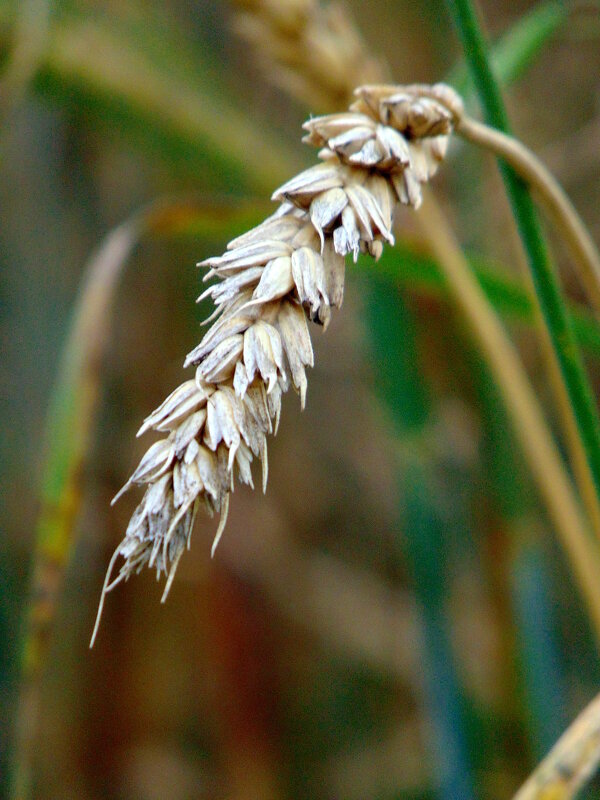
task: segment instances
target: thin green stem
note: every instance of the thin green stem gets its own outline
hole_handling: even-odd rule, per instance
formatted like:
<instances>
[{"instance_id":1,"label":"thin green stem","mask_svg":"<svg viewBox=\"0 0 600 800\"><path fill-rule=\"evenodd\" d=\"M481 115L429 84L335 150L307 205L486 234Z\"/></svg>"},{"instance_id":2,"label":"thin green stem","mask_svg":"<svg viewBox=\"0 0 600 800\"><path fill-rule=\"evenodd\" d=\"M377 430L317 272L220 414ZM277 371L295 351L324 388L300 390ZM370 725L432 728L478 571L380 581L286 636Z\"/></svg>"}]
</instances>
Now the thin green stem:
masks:
<instances>
[{"instance_id":1,"label":"thin green stem","mask_svg":"<svg viewBox=\"0 0 600 800\"><path fill-rule=\"evenodd\" d=\"M509 30L493 43L491 50L491 59L495 72L503 82L512 82L523 75L568 17L568 7L560 0L541 0L530 10L517 19ZM460 93L467 106L471 106L474 99L474 90L465 64L462 60L450 72L444 80Z\"/></svg>"},{"instance_id":2,"label":"thin green stem","mask_svg":"<svg viewBox=\"0 0 600 800\"><path fill-rule=\"evenodd\" d=\"M559 233L571 251L581 281L596 312L600 316L600 256L591 237L572 204L556 180L533 153L515 138L463 115L457 120L455 126L457 133L470 141L488 149L505 160L534 191L551 217ZM550 378L562 420L572 466L584 504L595 532L600 536L600 503L589 464L579 434L573 410L547 330L538 315L541 343L548 365Z\"/></svg>"},{"instance_id":3,"label":"thin green stem","mask_svg":"<svg viewBox=\"0 0 600 800\"><path fill-rule=\"evenodd\" d=\"M529 264L536 294L575 416L578 430L594 480L596 491L600 491L600 420L559 285L552 266L537 214L526 184L505 162L500 161L501 171ZM462 41L465 56L489 123L507 134L510 130L508 118L497 82L492 71L484 38L471 0L445 0Z\"/></svg>"}]
</instances>

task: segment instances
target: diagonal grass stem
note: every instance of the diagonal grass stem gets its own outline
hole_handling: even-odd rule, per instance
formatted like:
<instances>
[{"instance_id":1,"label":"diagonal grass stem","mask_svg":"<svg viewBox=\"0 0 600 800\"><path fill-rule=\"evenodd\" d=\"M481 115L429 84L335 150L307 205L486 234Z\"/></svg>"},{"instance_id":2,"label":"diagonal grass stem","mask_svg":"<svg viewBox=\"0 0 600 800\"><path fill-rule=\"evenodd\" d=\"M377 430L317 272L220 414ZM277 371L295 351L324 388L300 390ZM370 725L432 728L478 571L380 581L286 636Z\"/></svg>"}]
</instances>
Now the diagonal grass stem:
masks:
<instances>
[{"instance_id":1,"label":"diagonal grass stem","mask_svg":"<svg viewBox=\"0 0 600 800\"><path fill-rule=\"evenodd\" d=\"M583 367L582 361L557 278L554 272L535 208L526 184L505 161L500 161L500 167L514 215L527 256L536 294L564 382L597 491L600 487L600 422L592 391ZM470 0L447 0L447 5L461 39L467 62L489 123L504 132L509 133L509 122L498 85L492 70L485 41L476 13Z\"/></svg>"},{"instance_id":2,"label":"diagonal grass stem","mask_svg":"<svg viewBox=\"0 0 600 800\"><path fill-rule=\"evenodd\" d=\"M427 214L417 216L431 243L432 249L446 275L457 305L464 314L495 379L526 459L571 565L585 601L598 641L600 637L600 556L596 540L591 537L571 481L515 349L476 281L453 234L431 196L426 199Z\"/></svg>"}]
</instances>

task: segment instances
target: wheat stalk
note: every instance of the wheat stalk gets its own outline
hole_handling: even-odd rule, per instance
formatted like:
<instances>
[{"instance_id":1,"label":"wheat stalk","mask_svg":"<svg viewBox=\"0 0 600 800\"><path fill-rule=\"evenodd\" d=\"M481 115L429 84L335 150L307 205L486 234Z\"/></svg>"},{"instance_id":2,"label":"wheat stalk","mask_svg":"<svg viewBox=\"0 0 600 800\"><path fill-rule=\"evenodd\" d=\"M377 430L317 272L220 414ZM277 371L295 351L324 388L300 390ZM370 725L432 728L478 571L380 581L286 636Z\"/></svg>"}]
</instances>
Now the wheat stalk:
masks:
<instances>
[{"instance_id":1,"label":"wheat stalk","mask_svg":"<svg viewBox=\"0 0 600 800\"><path fill-rule=\"evenodd\" d=\"M513 800L569 800L575 797L579 790L589 781L600 762L600 695L597 695L571 724L550 751L515 795Z\"/></svg>"},{"instance_id":2,"label":"wheat stalk","mask_svg":"<svg viewBox=\"0 0 600 800\"><path fill-rule=\"evenodd\" d=\"M138 435L151 429L168 435L153 444L114 501L135 483L148 488L108 566L91 643L95 640L106 593L147 566L167 578L162 600L166 599L180 559L189 542L198 507L221 516L211 552L214 552L225 526L234 479L253 486L251 465L254 458L262 459L263 491L267 480L267 435L277 431L283 394L292 386L299 394L304 407L307 385L306 368L314 364L307 320L328 326L332 309L342 305L346 254L356 259L361 251L378 259L385 241L393 245L393 216L398 203L418 208L422 200L421 186L431 178L445 155L452 126L452 108L460 108L461 100L447 85L425 86L365 86L356 90L357 99L348 112L314 118L305 123L305 141L320 148L321 163L292 178L272 195L281 207L260 225L229 243L226 254L200 262L210 268L206 277L219 279L200 297L211 296L216 305L211 327L183 365L196 367L195 377L182 384L145 420ZM112 578L117 559L125 559L116 576Z\"/></svg>"}]
</instances>

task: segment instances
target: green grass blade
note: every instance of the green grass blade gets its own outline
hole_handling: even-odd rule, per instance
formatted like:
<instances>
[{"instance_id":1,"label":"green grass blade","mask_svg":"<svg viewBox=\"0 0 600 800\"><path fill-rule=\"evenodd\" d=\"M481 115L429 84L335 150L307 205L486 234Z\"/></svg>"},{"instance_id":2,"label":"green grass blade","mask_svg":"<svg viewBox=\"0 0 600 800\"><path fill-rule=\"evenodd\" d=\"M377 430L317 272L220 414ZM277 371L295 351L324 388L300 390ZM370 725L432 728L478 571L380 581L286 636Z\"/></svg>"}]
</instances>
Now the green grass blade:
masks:
<instances>
[{"instance_id":1,"label":"green grass blade","mask_svg":"<svg viewBox=\"0 0 600 800\"><path fill-rule=\"evenodd\" d=\"M511 168L501 162L502 175L528 260L537 297L572 407L579 433L597 490L600 490L600 421L592 390L585 374L582 360L558 281L553 269L536 210L528 189ZM462 42L465 56L489 123L505 132L509 132L509 121L497 83L491 67L486 45L474 8L469 0L446 0Z\"/></svg>"},{"instance_id":2,"label":"green grass blade","mask_svg":"<svg viewBox=\"0 0 600 800\"><path fill-rule=\"evenodd\" d=\"M565 3L554 0L547 2L541 2L515 22L512 28L495 43L491 50L491 60L495 73L500 81L508 84L517 80L524 74L568 17L568 9ZM460 62L449 74L446 80L468 101L472 99L474 88L466 64Z\"/></svg>"}]
</instances>

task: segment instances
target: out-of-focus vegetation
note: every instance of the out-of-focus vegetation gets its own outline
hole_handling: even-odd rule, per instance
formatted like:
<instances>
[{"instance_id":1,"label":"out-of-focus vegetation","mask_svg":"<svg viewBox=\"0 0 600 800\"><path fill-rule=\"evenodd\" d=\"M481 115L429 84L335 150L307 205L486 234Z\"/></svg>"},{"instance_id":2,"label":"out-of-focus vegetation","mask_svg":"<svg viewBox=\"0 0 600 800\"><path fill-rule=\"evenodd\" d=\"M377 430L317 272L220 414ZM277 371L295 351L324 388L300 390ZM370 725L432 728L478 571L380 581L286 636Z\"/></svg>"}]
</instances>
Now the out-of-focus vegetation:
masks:
<instances>
[{"instance_id":1,"label":"out-of-focus vegetation","mask_svg":"<svg viewBox=\"0 0 600 800\"><path fill-rule=\"evenodd\" d=\"M0 0L0 225L2 337L2 540L0 544L0 792L9 792L9 752L19 690L19 650L34 541L55 543L52 525L74 534L70 546L46 547L33 615L37 652L28 651L25 678L39 684L37 725L25 735L32 749L33 798L431 798L508 798L599 687L598 653L577 589L518 448L488 368L451 303L443 277L408 211L398 215L397 248L348 270L346 300L324 337L313 331L316 358L305 412L288 396L278 436L271 443L268 494L236 489L225 536L213 561L209 559L214 523L200 518L166 606L148 574L110 594L96 649L87 648L105 567L135 504L132 496L111 510L108 504L145 447L133 438L140 422L181 379L183 356L195 343L209 306L194 306L201 279L193 264L269 213L269 192L314 156L300 144L300 123L311 111L265 81L254 56L231 32L232 5L221 3ZM509 33L498 53L514 129L554 170L599 241L600 149L597 145L600 17L593 8L505 3L481 3L493 40ZM434 182L487 295L508 326L561 445L559 417L536 330L536 315L508 208L492 161L454 141L454 154ZM389 62L397 82L436 81L452 73L467 93L459 48L441 2L351 4L367 46ZM592 385L597 389L600 327L587 309L570 262L558 248L559 267ZM116 290L83 307L70 349L63 351L85 265L102 240Z\"/></svg>"}]
</instances>

